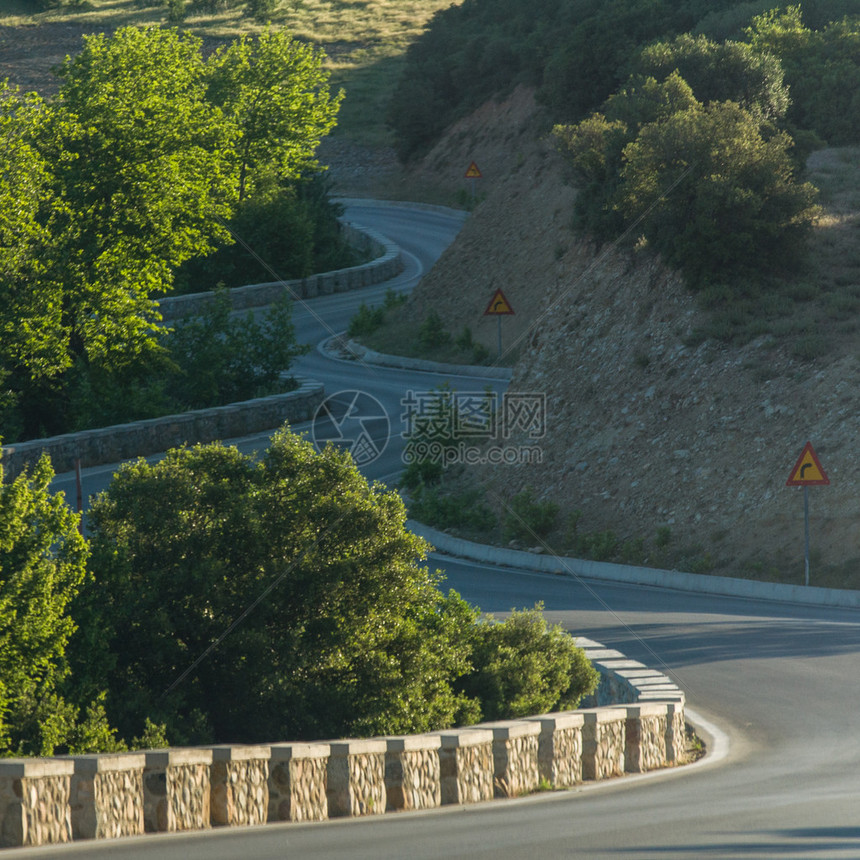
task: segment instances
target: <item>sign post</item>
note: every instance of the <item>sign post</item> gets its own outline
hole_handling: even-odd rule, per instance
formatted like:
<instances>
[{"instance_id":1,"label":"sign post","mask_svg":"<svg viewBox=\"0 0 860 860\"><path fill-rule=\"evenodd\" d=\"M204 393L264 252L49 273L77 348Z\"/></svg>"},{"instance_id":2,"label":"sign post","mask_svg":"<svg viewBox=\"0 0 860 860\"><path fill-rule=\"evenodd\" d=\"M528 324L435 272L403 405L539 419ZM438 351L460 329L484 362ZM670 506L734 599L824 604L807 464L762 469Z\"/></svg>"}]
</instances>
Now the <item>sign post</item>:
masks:
<instances>
[{"instance_id":1,"label":"sign post","mask_svg":"<svg viewBox=\"0 0 860 860\"><path fill-rule=\"evenodd\" d=\"M476 180L482 178L482 175L476 163L472 161L469 166L464 177L471 180L471 191L472 203L474 207L476 197Z\"/></svg>"},{"instance_id":2,"label":"sign post","mask_svg":"<svg viewBox=\"0 0 860 860\"><path fill-rule=\"evenodd\" d=\"M796 463L786 483L787 486L802 486L804 490L805 555L805 584L809 586L809 547L810 543L809 530L809 503L808 490L809 486L824 485L829 485L830 482L810 442L807 442Z\"/></svg>"},{"instance_id":3,"label":"sign post","mask_svg":"<svg viewBox=\"0 0 860 860\"><path fill-rule=\"evenodd\" d=\"M483 315L496 316L498 323L498 357L501 358L502 352L501 317L505 315L514 315L514 311L501 289L497 289L486 309Z\"/></svg>"}]
</instances>

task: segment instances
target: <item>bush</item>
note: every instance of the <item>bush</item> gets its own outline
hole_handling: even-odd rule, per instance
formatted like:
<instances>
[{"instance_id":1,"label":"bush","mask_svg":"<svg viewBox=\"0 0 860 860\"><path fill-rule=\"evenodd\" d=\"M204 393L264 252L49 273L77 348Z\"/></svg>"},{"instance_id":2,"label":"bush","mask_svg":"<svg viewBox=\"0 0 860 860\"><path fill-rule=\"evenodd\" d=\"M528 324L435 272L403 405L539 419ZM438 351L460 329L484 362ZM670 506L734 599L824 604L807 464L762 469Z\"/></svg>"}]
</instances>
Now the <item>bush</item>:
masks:
<instances>
[{"instance_id":1,"label":"bush","mask_svg":"<svg viewBox=\"0 0 860 860\"><path fill-rule=\"evenodd\" d=\"M457 528L485 532L494 528L496 524L496 516L483 500L480 491L474 490L461 493L446 494L434 488L429 488L423 483L418 486L410 506L410 516L426 524L440 529Z\"/></svg>"},{"instance_id":2,"label":"bush","mask_svg":"<svg viewBox=\"0 0 860 860\"><path fill-rule=\"evenodd\" d=\"M418 333L418 339L421 346L425 349L430 349L447 345L451 340L451 335L444 327L444 323L439 315L435 310L431 310L420 326Z\"/></svg>"},{"instance_id":3,"label":"bush","mask_svg":"<svg viewBox=\"0 0 860 860\"><path fill-rule=\"evenodd\" d=\"M357 337L369 335L376 331L385 322L385 309L382 307L376 307L372 308L362 302L359 309L350 321L347 332L350 337Z\"/></svg>"},{"instance_id":4,"label":"bush","mask_svg":"<svg viewBox=\"0 0 860 860\"><path fill-rule=\"evenodd\" d=\"M599 676L573 638L558 625L549 626L541 614L542 604L537 604L534 609L512 613L506 621L497 624L491 617L474 630L472 659L473 670L459 681L458 688L465 696L479 701L484 721L514 719L523 716L576 708L582 697L594 691L599 681Z\"/></svg>"},{"instance_id":5,"label":"bush","mask_svg":"<svg viewBox=\"0 0 860 860\"><path fill-rule=\"evenodd\" d=\"M527 543L546 538L555 526L558 512L558 505L551 501L538 502L534 498L532 490L528 488L513 497L505 517L503 527L503 539L507 541L514 539L522 541Z\"/></svg>"}]
</instances>

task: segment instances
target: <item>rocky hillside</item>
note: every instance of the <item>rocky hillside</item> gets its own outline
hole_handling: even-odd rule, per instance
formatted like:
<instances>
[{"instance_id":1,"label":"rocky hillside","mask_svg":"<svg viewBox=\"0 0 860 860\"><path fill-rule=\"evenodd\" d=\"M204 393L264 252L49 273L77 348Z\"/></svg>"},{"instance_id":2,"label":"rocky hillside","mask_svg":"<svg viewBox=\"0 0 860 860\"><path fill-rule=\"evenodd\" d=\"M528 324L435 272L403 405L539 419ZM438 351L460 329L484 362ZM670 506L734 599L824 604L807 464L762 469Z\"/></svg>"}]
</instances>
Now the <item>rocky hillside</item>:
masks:
<instances>
[{"instance_id":1,"label":"rocky hillside","mask_svg":"<svg viewBox=\"0 0 860 860\"><path fill-rule=\"evenodd\" d=\"M860 587L860 452L860 376L851 324L833 328L839 347L809 362L795 358L789 340L764 337L738 348L707 340L695 346L691 334L705 323L702 311L679 279L647 254L587 246L569 230L573 196L528 93L520 90L505 103L490 105L452 130L415 172L423 179L467 187L461 174L473 159L482 171L479 190L483 198L459 238L416 291L410 313L436 307L456 332L466 322L495 350L495 322L481 315L495 289L503 288L517 315L503 320L505 345L518 351L512 389L547 394L548 413L541 465L481 467L469 472L470 485L478 478L496 509L525 487L561 505L562 517L580 510L579 533L613 530L621 540L644 539L647 562L695 570L802 583L804 574L803 490L784 486L805 442L811 439L832 485L810 488L812 584ZM860 223L855 212L826 212L818 231L839 230L840 243L828 234L815 247L853 249L854 266L839 276L860 279ZM829 153L816 153L818 168L825 169ZM564 545L563 526L554 543Z\"/></svg>"}]
</instances>

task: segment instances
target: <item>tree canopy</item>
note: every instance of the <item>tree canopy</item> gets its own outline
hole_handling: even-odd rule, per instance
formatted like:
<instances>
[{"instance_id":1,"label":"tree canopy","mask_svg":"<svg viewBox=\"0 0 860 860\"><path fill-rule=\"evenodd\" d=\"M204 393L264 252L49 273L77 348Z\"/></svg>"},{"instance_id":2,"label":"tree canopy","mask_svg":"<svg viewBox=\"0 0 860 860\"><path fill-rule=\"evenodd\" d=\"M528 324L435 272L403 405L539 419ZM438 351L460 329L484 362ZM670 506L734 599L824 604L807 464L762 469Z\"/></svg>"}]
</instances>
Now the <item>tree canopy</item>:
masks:
<instances>
[{"instance_id":1,"label":"tree canopy","mask_svg":"<svg viewBox=\"0 0 860 860\"><path fill-rule=\"evenodd\" d=\"M65 649L76 627L69 612L69 604L85 580L88 545L78 531L79 517L69 509L61 495L53 495L48 489L53 473L48 458L44 456L30 472L24 472L10 483L3 483L3 469L0 463L0 750L19 750L50 754L63 731L65 705L56 693L66 672ZM38 726L34 736L22 737L21 727L30 712L46 701L50 704L44 725Z\"/></svg>"},{"instance_id":2,"label":"tree canopy","mask_svg":"<svg viewBox=\"0 0 860 860\"><path fill-rule=\"evenodd\" d=\"M792 100L787 117L795 127L812 131L832 146L860 143L860 14L833 20L816 30L804 22L800 5L781 9L775 9L754 17L746 32L747 39L756 50L770 52L778 57L784 69Z\"/></svg>"},{"instance_id":3,"label":"tree canopy","mask_svg":"<svg viewBox=\"0 0 860 860\"><path fill-rule=\"evenodd\" d=\"M555 136L581 190L575 204L577 223L602 238L644 239L672 266L683 271L693 286L709 281L783 271L800 261L816 212L814 187L798 178L792 138L776 126L789 104L780 67L774 57L733 41L720 45L702 36L685 36L643 48L636 63L638 71L604 103L602 110L576 124L555 126Z\"/></svg>"},{"instance_id":4,"label":"tree canopy","mask_svg":"<svg viewBox=\"0 0 860 860\"><path fill-rule=\"evenodd\" d=\"M733 101L690 108L642 128L637 138L625 147L614 205L628 219L642 221L637 231L673 266L684 271L694 284L713 278L756 272L781 271L802 259L802 250L816 212L814 204L815 190L810 184L794 181L795 167L789 154L791 140L784 132L765 138L756 119Z\"/></svg>"},{"instance_id":5,"label":"tree canopy","mask_svg":"<svg viewBox=\"0 0 860 860\"><path fill-rule=\"evenodd\" d=\"M241 202L261 176L266 179L273 173L281 180L298 178L318 166L314 156L320 141L334 127L343 92L333 96L328 89L329 73L323 68L321 52L313 46L296 40L288 32L275 32L268 28L254 42L245 37L220 50L208 61L208 101L221 108L233 132L234 142L229 152L237 196Z\"/></svg>"},{"instance_id":6,"label":"tree canopy","mask_svg":"<svg viewBox=\"0 0 860 860\"><path fill-rule=\"evenodd\" d=\"M0 429L8 439L70 431L69 407L76 386L131 376L166 364L157 298L171 290L177 268L233 242L231 221L243 197L268 207L282 226L299 225L289 236L295 251L279 235L277 264L296 259L297 276L305 275L316 230L323 229L322 243L329 244L334 211L291 187L315 171L314 150L334 124L341 97L330 95L321 52L268 29L257 41L244 39L206 59L199 38L171 29L128 27L84 37L83 50L58 66L59 92L49 103L0 86L0 166ZM268 247L256 247L255 254L268 257Z\"/></svg>"},{"instance_id":7,"label":"tree canopy","mask_svg":"<svg viewBox=\"0 0 860 860\"><path fill-rule=\"evenodd\" d=\"M124 737L139 732L145 717L166 725L170 742L253 741L420 732L478 720L483 712L496 713L514 698L542 710L575 701L597 683L591 666L571 658L572 639L553 628L533 631L512 652L484 643L488 626L455 592L442 594L439 575L421 564L428 545L405 529L405 507L396 493L366 482L346 454L329 447L322 454L285 428L259 461L217 444L176 450L154 466L141 461L123 467L92 508L94 578L75 607L83 635L73 645L73 669L85 700L107 688L106 710ZM513 669L519 659L533 666L513 693L482 702L479 683L473 692L458 685L475 670L490 679ZM541 645L545 658L522 656Z\"/></svg>"}]
</instances>

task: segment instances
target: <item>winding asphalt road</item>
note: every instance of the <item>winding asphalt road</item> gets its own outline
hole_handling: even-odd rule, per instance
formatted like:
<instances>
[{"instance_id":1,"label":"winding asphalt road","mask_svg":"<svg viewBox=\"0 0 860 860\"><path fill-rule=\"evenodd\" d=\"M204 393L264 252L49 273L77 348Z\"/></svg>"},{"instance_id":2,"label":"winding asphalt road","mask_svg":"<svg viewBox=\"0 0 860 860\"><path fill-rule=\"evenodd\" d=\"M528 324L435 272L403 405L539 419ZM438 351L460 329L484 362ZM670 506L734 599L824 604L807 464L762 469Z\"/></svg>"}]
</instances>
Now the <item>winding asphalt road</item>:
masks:
<instances>
[{"instance_id":1,"label":"winding asphalt road","mask_svg":"<svg viewBox=\"0 0 860 860\"><path fill-rule=\"evenodd\" d=\"M689 594L678 591L587 581L468 563L434 555L431 562L447 571L448 583L485 611L501 612L543 601L549 618L670 674L684 690L712 754L695 766L606 782L582 789L453 809L306 825L281 825L199 834L148 836L119 842L3 852L29 858L62 856L220 860L276 858L342 858L348 860L447 858L780 858L860 858L860 749L855 734L860 717L860 614L850 611ZM355 209L349 216L388 235L413 255L414 268L404 273L398 286L407 290L459 225L439 214L402 209ZM307 375L325 376L327 391L355 387L379 397L395 424L403 388L420 389L437 383L425 375L336 363L315 355L304 358ZM371 291L348 297L326 297L313 308L339 331L360 301L370 299ZM367 469L371 476L385 477L398 469L395 449ZM311 315L306 322L299 311L300 330L312 340L320 334ZM328 317L328 301L346 316ZM459 391L476 381L451 379Z\"/></svg>"}]
</instances>

